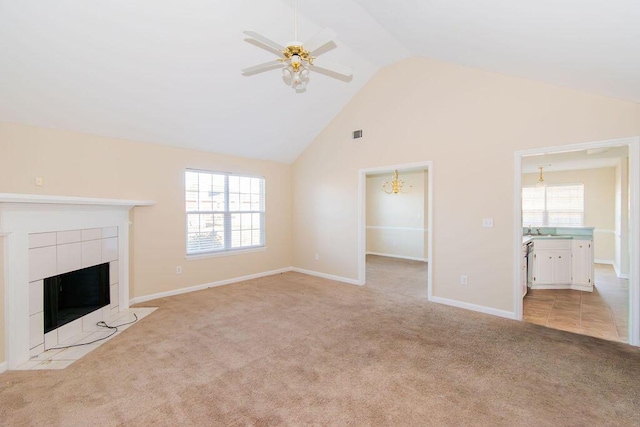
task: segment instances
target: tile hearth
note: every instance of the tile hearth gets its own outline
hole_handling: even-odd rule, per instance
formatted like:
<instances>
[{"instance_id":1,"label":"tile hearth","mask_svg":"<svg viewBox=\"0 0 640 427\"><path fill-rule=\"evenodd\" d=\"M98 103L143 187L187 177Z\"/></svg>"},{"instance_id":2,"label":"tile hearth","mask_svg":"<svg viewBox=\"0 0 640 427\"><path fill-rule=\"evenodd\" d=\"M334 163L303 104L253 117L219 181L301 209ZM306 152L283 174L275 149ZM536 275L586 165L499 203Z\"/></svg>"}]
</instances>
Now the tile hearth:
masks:
<instances>
[{"instance_id":1,"label":"tile hearth","mask_svg":"<svg viewBox=\"0 0 640 427\"><path fill-rule=\"evenodd\" d=\"M114 338L130 327L135 325L135 323L118 327L118 332L108 338L95 343L62 349L58 349L54 348L43 352L31 358L26 362L14 368L18 370L36 370L63 369L69 366L73 363L97 348L104 343ZM135 320L134 313L140 321L158 308L153 307L137 307L116 313L105 322L110 326L115 326L127 323ZM114 330L100 328L99 330L82 332L59 344L59 346L68 346L77 344L88 343L109 336Z\"/></svg>"}]
</instances>

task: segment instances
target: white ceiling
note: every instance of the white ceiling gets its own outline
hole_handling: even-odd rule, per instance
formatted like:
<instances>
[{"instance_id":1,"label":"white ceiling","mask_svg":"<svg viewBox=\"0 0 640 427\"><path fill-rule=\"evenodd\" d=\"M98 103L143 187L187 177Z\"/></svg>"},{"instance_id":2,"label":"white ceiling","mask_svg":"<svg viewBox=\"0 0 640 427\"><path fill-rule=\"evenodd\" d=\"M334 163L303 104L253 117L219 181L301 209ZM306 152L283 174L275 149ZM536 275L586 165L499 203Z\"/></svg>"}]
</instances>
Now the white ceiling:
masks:
<instances>
[{"instance_id":1,"label":"white ceiling","mask_svg":"<svg viewBox=\"0 0 640 427\"><path fill-rule=\"evenodd\" d=\"M640 2L636 0L400 0L299 0L300 22L299 38L303 41L325 26L333 28L338 34L338 48L326 53L322 58L352 66L355 76L349 84L313 73L306 93L296 94L282 83L278 70L244 78L239 69L272 59L271 54L243 41L242 30L253 29L283 43L292 40L292 0L108 0L0 0L0 121L15 122L270 160L292 162L378 69L412 55L420 55L640 102Z\"/></svg>"},{"instance_id":2,"label":"white ceiling","mask_svg":"<svg viewBox=\"0 0 640 427\"><path fill-rule=\"evenodd\" d=\"M538 155L524 156L522 159L522 173L539 173L539 167L543 167L544 172L550 172L585 169L593 169L609 167L614 167L619 163L622 158L628 157L628 146L622 146L593 149L551 153Z\"/></svg>"}]
</instances>

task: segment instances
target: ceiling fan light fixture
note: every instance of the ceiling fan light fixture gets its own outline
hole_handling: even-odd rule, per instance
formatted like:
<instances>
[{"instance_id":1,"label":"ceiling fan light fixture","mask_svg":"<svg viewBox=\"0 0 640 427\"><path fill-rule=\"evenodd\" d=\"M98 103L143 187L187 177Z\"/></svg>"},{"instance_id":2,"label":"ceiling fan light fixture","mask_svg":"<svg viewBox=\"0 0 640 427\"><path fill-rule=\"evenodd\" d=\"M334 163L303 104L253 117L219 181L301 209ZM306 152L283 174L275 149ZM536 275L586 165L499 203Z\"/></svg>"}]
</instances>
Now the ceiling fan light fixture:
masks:
<instances>
[{"instance_id":1,"label":"ceiling fan light fixture","mask_svg":"<svg viewBox=\"0 0 640 427\"><path fill-rule=\"evenodd\" d=\"M288 67L282 68L282 77L285 84L290 85L291 85L293 77L293 71L292 67Z\"/></svg>"},{"instance_id":2,"label":"ceiling fan light fixture","mask_svg":"<svg viewBox=\"0 0 640 427\"><path fill-rule=\"evenodd\" d=\"M293 77L292 87L296 90L297 93L300 93L306 91L307 84L308 80L308 77L304 77L308 74L308 71L304 69L301 71L294 72ZM303 72L307 71L307 74Z\"/></svg>"},{"instance_id":3,"label":"ceiling fan light fixture","mask_svg":"<svg viewBox=\"0 0 640 427\"><path fill-rule=\"evenodd\" d=\"M297 93L301 93L306 91L307 84L309 80L309 70L300 65L297 70L291 65L290 65L282 69L282 79L284 83L288 86L292 87Z\"/></svg>"}]
</instances>

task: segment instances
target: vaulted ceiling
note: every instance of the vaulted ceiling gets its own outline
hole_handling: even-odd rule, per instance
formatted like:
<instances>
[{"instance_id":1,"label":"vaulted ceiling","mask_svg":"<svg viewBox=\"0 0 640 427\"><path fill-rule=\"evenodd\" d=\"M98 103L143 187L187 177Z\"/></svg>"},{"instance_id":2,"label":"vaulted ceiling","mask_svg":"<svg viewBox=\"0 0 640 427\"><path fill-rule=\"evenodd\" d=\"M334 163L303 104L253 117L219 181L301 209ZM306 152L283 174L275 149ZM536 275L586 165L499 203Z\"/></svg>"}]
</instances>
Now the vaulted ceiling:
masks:
<instances>
[{"instance_id":1,"label":"vaulted ceiling","mask_svg":"<svg viewBox=\"0 0 640 427\"><path fill-rule=\"evenodd\" d=\"M299 0L299 38L304 41L323 27L331 27L338 35L338 47L322 57L353 67L354 79L347 83L312 73L308 91L299 95L284 85L277 70L248 77L241 75L239 69L272 59L272 54L244 41L243 30L253 29L285 44L293 38L293 0L83 0L0 0L0 121L21 123L283 162L292 162L327 124L379 69L414 54L640 102L640 3L636 0L401 0Z\"/></svg>"}]
</instances>

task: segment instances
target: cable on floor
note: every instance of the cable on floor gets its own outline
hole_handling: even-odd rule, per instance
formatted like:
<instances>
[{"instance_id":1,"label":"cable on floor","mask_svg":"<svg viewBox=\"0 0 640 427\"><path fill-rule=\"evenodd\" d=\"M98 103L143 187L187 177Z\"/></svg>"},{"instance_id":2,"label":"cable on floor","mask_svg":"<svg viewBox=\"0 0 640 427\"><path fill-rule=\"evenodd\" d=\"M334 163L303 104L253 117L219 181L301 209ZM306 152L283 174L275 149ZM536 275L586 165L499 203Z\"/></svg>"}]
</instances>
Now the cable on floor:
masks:
<instances>
[{"instance_id":1,"label":"cable on floor","mask_svg":"<svg viewBox=\"0 0 640 427\"><path fill-rule=\"evenodd\" d=\"M102 321L97 322L96 326L104 328L113 330L113 332L107 336L91 341L91 342L75 344L66 346L56 347L51 348L46 350L58 350L87 345L93 344L100 341L107 339L114 335L118 332L118 328L124 326L132 324L138 321L137 314L133 313L134 317L133 321L114 326L109 326L106 322Z\"/></svg>"}]
</instances>

